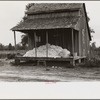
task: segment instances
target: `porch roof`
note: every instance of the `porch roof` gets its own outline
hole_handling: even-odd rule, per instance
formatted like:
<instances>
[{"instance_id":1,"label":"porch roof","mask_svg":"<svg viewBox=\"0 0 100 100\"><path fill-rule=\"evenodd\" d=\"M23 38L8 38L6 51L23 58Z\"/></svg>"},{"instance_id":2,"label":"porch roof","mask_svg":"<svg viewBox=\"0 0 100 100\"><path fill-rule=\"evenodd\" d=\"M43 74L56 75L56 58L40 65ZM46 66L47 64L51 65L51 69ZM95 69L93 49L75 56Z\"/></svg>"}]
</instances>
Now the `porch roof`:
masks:
<instances>
[{"instance_id":1,"label":"porch roof","mask_svg":"<svg viewBox=\"0 0 100 100\"><path fill-rule=\"evenodd\" d=\"M46 29L50 29L65 28L72 28L76 29L76 26L80 18L81 17L61 17L63 18L59 17L57 18L39 18L31 19L27 19L20 23L16 26L11 29L11 30L15 31L19 31L32 30Z\"/></svg>"}]
</instances>

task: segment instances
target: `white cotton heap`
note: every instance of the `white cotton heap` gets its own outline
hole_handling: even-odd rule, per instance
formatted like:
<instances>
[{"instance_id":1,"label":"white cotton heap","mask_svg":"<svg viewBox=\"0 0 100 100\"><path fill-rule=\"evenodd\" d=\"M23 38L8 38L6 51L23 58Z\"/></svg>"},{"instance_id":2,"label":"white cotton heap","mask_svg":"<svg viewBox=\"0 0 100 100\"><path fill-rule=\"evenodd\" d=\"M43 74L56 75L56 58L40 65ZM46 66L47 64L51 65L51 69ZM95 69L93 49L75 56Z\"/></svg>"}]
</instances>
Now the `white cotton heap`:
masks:
<instances>
[{"instance_id":1,"label":"white cotton heap","mask_svg":"<svg viewBox=\"0 0 100 100\"><path fill-rule=\"evenodd\" d=\"M70 51L66 50L68 49L64 49L58 54L63 58L68 58L70 55Z\"/></svg>"},{"instance_id":2,"label":"white cotton heap","mask_svg":"<svg viewBox=\"0 0 100 100\"><path fill-rule=\"evenodd\" d=\"M62 47L48 44L48 57L57 58L62 58L60 57L65 58L69 57L70 53L71 52L66 49L63 49ZM46 57L46 45L43 45L39 47L37 49L37 57ZM27 52L26 53L23 57L35 57L35 48L32 50L30 50Z\"/></svg>"}]
</instances>

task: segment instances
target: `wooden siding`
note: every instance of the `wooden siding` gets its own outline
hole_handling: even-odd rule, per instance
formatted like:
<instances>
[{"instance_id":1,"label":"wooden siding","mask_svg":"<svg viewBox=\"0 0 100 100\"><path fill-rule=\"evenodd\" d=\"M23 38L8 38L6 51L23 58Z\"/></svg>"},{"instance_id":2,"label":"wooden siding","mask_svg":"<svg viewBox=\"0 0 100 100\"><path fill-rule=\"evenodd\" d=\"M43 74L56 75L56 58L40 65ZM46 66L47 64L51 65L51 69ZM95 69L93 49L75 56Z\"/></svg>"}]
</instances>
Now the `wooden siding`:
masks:
<instances>
[{"instance_id":1,"label":"wooden siding","mask_svg":"<svg viewBox=\"0 0 100 100\"><path fill-rule=\"evenodd\" d=\"M79 31L74 30L74 53L77 53L78 57L79 55Z\"/></svg>"},{"instance_id":2,"label":"wooden siding","mask_svg":"<svg viewBox=\"0 0 100 100\"><path fill-rule=\"evenodd\" d=\"M31 33L29 34L28 35L28 44L29 50L33 49L35 47L34 44L35 46L34 39L34 35L35 34Z\"/></svg>"},{"instance_id":3,"label":"wooden siding","mask_svg":"<svg viewBox=\"0 0 100 100\"><path fill-rule=\"evenodd\" d=\"M80 34L79 38L81 39L79 39L80 43L79 47L80 49L80 56L88 56L89 54L89 49L90 45L89 44L90 42L89 35L87 27L87 23L86 25L87 21L86 23L86 18L85 14L84 9L82 9L80 10L82 17L81 15L80 22L80 32L79 30Z\"/></svg>"}]
</instances>

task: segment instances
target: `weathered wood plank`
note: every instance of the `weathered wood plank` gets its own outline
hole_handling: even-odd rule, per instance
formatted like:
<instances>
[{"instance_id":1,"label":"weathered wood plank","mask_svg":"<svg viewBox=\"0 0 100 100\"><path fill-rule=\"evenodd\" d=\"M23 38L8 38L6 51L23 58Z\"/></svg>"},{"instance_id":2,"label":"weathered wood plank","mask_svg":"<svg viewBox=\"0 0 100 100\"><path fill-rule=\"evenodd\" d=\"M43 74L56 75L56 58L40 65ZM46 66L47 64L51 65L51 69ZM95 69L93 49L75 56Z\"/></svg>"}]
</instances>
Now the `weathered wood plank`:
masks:
<instances>
[{"instance_id":1,"label":"weathered wood plank","mask_svg":"<svg viewBox=\"0 0 100 100\"><path fill-rule=\"evenodd\" d=\"M74 37L73 28L72 31L72 54L74 57Z\"/></svg>"},{"instance_id":2,"label":"weathered wood plank","mask_svg":"<svg viewBox=\"0 0 100 100\"><path fill-rule=\"evenodd\" d=\"M35 47L35 57L37 57L37 48L36 37L36 33L34 31L34 35Z\"/></svg>"},{"instance_id":3,"label":"weathered wood plank","mask_svg":"<svg viewBox=\"0 0 100 100\"><path fill-rule=\"evenodd\" d=\"M16 34L14 30L14 38L15 50L17 50L16 45Z\"/></svg>"},{"instance_id":4,"label":"weathered wood plank","mask_svg":"<svg viewBox=\"0 0 100 100\"><path fill-rule=\"evenodd\" d=\"M46 57L48 57L48 32L46 32Z\"/></svg>"}]
</instances>

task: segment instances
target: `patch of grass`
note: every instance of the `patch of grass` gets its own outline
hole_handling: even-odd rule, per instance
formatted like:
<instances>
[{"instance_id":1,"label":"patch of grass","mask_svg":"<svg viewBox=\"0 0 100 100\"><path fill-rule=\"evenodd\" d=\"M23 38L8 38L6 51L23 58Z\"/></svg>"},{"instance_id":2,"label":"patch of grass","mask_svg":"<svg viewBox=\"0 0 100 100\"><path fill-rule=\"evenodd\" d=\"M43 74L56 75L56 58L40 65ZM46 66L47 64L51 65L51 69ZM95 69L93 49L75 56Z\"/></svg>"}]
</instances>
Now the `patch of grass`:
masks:
<instances>
[{"instance_id":1,"label":"patch of grass","mask_svg":"<svg viewBox=\"0 0 100 100\"><path fill-rule=\"evenodd\" d=\"M94 58L89 59L91 60L87 59L86 59L85 63L80 65L80 67L88 67L89 68L100 67L100 59Z\"/></svg>"}]
</instances>

